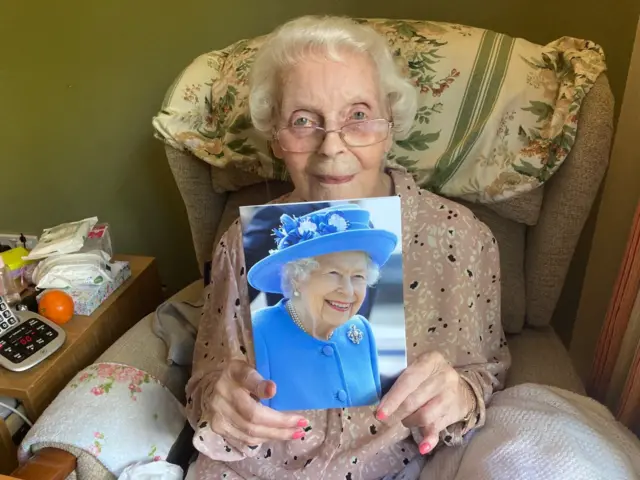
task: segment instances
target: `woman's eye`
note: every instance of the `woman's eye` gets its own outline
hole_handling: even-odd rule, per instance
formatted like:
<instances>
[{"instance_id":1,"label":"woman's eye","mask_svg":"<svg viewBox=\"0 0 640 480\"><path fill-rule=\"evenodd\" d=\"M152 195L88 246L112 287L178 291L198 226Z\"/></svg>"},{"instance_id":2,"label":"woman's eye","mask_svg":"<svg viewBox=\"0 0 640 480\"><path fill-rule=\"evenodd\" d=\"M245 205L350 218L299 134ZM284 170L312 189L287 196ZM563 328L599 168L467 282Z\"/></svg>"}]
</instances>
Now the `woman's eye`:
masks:
<instances>
[{"instance_id":1,"label":"woman's eye","mask_svg":"<svg viewBox=\"0 0 640 480\"><path fill-rule=\"evenodd\" d=\"M300 127L306 127L311 126L313 122L308 118L306 117L300 117L295 119L292 123L293 126Z\"/></svg>"},{"instance_id":2,"label":"woman's eye","mask_svg":"<svg viewBox=\"0 0 640 480\"><path fill-rule=\"evenodd\" d=\"M365 120L367 117L366 113L362 111L357 111L352 114L352 119L355 120Z\"/></svg>"},{"instance_id":3,"label":"woman's eye","mask_svg":"<svg viewBox=\"0 0 640 480\"><path fill-rule=\"evenodd\" d=\"M355 275L355 277L353 278L360 280L365 280L365 276L363 275Z\"/></svg>"}]
</instances>

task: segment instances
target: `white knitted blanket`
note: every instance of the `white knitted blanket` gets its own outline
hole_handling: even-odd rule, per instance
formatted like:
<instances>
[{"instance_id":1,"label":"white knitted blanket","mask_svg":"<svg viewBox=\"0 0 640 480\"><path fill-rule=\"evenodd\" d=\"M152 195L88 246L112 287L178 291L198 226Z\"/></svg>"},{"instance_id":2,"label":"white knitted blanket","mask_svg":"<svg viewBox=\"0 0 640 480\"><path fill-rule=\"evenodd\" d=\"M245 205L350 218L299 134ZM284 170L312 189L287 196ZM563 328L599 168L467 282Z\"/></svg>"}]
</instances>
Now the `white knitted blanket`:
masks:
<instances>
[{"instance_id":1,"label":"white knitted blanket","mask_svg":"<svg viewBox=\"0 0 640 480\"><path fill-rule=\"evenodd\" d=\"M606 408L592 399L553 387L531 384L525 384L507 389L494 395L490 406L487 410L486 425L480 429L461 447L442 449L427 462L419 480L621 480L640 479L640 441L627 429L618 422Z\"/></svg>"}]
</instances>

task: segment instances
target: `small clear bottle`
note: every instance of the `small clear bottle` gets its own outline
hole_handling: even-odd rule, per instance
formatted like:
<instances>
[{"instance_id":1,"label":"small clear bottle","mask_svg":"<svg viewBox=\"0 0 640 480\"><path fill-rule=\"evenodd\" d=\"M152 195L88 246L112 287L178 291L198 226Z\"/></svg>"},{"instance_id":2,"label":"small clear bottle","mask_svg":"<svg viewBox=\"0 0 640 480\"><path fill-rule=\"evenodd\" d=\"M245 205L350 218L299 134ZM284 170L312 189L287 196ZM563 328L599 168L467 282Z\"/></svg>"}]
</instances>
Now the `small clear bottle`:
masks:
<instances>
[{"instance_id":1,"label":"small clear bottle","mask_svg":"<svg viewBox=\"0 0 640 480\"><path fill-rule=\"evenodd\" d=\"M17 304L21 301L21 296L9 269L5 264L3 259L0 255L0 296L4 297L10 306Z\"/></svg>"}]
</instances>

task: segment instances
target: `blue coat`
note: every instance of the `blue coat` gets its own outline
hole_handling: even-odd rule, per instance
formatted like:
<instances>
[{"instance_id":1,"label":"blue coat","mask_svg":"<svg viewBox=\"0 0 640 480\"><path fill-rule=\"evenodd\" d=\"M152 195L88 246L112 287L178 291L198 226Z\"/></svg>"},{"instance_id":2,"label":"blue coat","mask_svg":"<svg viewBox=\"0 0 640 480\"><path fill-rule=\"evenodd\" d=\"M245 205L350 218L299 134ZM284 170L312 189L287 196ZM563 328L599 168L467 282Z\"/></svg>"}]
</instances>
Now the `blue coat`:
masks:
<instances>
[{"instance_id":1,"label":"blue coat","mask_svg":"<svg viewBox=\"0 0 640 480\"><path fill-rule=\"evenodd\" d=\"M265 378L275 382L277 391L273 398L261 401L265 405L280 411L352 407L374 405L380 399L381 391L376 343L369 322L362 316L356 315L343 325L335 329L330 341L319 340L306 333L295 324L286 310L284 299L274 306L264 308L253 313L253 336L257 371ZM360 344L353 343L346 334L353 324L364 334Z\"/></svg>"}]
</instances>

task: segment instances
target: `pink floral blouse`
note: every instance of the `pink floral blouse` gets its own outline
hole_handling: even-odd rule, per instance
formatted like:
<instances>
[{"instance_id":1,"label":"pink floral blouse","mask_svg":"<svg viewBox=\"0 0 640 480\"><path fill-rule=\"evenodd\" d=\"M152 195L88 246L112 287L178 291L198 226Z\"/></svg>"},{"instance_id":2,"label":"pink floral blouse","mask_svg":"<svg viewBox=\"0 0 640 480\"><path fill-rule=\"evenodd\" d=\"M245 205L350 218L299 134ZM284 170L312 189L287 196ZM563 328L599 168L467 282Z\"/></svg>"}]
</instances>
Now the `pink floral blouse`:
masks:
<instances>
[{"instance_id":1,"label":"pink floral blouse","mask_svg":"<svg viewBox=\"0 0 640 480\"><path fill-rule=\"evenodd\" d=\"M375 480L403 470L418 453L419 434L399 424L386 425L375 420L375 407L367 407L299 412L310 422L304 439L264 444L252 449L221 438L209 428L209 403L215 383L230 358L242 358L254 365L249 301L240 225L237 220L223 236L215 251L210 285L194 352L193 374L187 386L188 418L195 430L194 445L200 453L195 466L197 479L275 479ZM498 245L490 230L466 208L418 188L409 174L391 169L396 194L401 197L403 220L404 288L408 362L412 361L425 352L439 350L470 385L477 396L477 414L466 423L453 424L440 434L441 445L458 445L467 432L484 424L485 406L496 389L503 388L506 373L511 361L500 319L500 273ZM277 202L294 201L289 194Z\"/></svg>"}]
</instances>

